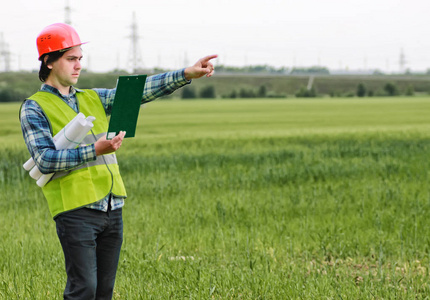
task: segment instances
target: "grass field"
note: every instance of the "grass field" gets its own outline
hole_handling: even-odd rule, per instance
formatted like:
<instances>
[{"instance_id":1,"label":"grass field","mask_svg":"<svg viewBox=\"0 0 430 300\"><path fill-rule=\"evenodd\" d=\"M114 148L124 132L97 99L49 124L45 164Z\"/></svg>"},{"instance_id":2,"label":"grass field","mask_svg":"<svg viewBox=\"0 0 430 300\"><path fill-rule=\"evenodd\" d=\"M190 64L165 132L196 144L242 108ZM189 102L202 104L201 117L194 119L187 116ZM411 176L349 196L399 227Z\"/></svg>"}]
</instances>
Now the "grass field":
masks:
<instances>
[{"instance_id":1,"label":"grass field","mask_svg":"<svg viewBox=\"0 0 430 300\"><path fill-rule=\"evenodd\" d=\"M151 103L142 108L136 138L126 140L117 154L129 197L124 208L125 237L119 266L114 299L429 299L430 293L430 98L407 98L268 100L162 101ZM0 241L0 299L60 299L65 282L62 251L42 193L21 166L28 156L20 133L17 104L0 105Z\"/></svg>"}]
</instances>

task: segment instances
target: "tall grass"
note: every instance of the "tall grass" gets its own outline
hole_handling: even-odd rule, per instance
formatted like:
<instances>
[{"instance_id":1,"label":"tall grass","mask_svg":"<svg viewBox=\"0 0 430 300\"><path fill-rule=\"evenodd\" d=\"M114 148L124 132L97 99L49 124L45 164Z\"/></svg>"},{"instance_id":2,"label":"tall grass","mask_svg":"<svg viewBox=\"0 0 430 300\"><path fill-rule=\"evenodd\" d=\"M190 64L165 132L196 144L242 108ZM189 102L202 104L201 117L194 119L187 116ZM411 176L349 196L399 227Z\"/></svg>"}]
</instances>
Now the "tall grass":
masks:
<instances>
[{"instance_id":1,"label":"tall grass","mask_svg":"<svg viewBox=\"0 0 430 300\"><path fill-rule=\"evenodd\" d=\"M366 100L246 101L201 101L153 103L142 109L136 138L126 140L117 155L129 195L124 211L125 234L114 299L310 299L314 298L365 299L383 298L424 299L429 295L430 198L429 177L430 124L428 117L430 103L427 98ZM65 281L62 252L42 194L21 167L28 155L16 130L17 122L9 118L8 127L0 140L14 141L0 148L0 226L0 299L60 299ZM8 106L2 110L5 120L16 107Z\"/></svg>"}]
</instances>

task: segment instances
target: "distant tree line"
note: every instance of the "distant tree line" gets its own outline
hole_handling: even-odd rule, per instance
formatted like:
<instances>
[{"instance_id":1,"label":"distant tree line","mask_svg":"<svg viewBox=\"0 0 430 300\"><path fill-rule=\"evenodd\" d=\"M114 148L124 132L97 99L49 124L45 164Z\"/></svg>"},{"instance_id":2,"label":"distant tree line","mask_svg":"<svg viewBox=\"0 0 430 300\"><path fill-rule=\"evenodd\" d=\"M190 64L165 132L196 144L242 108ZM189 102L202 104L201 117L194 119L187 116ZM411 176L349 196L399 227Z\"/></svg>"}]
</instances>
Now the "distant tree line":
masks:
<instances>
[{"instance_id":1,"label":"distant tree line","mask_svg":"<svg viewBox=\"0 0 430 300\"><path fill-rule=\"evenodd\" d=\"M276 93L272 92L268 92L266 85L261 85L255 89L242 87L238 89L234 89L229 93L219 96L222 98L228 99L245 98L283 98L288 97L284 94ZM182 88L181 99L195 99L197 98L210 99L218 98L218 96L213 85L205 86L198 91L192 86L186 86Z\"/></svg>"},{"instance_id":2,"label":"distant tree line","mask_svg":"<svg viewBox=\"0 0 430 300\"><path fill-rule=\"evenodd\" d=\"M182 88L182 93L181 98L184 99L192 99L199 98L212 99L216 98L215 88L213 85L209 85L204 87L197 93L195 88L192 86L186 86Z\"/></svg>"},{"instance_id":3,"label":"distant tree line","mask_svg":"<svg viewBox=\"0 0 430 300\"><path fill-rule=\"evenodd\" d=\"M430 76L413 75L409 76L376 76L372 75L364 76L326 75L310 75L300 74L296 76L268 76L262 73L261 75L236 75L218 74L208 80L195 81L191 84L164 98L171 98L194 99L199 98L208 99L273 98L299 97L297 98L326 96L335 97L361 97L406 95L408 96L430 94ZM19 102L30 96L41 87L36 73L22 72L12 73L0 73L0 102ZM84 73L83 73L76 87L82 89L95 87L104 88L115 88L118 76L123 74L109 73ZM307 70L296 69L294 72L302 73ZM309 70L315 72L319 71L323 73L324 69ZM255 68L263 72L265 68ZM266 67L266 71L271 69Z\"/></svg>"},{"instance_id":4,"label":"distant tree line","mask_svg":"<svg viewBox=\"0 0 430 300\"><path fill-rule=\"evenodd\" d=\"M289 74L290 70L288 68L284 67L276 68L272 66L266 65L244 66L246 67L236 67L220 65L216 65L215 69L217 73L232 73L243 74L247 73L256 74L275 74L282 75Z\"/></svg>"},{"instance_id":5,"label":"distant tree line","mask_svg":"<svg viewBox=\"0 0 430 300\"><path fill-rule=\"evenodd\" d=\"M364 97L369 96L367 97L378 96L396 96L401 95L412 96L415 94L414 87L411 85L408 86L404 92L401 92L396 84L392 82L388 82L383 86L383 90L377 91L376 93L372 90L368 89L364 83L360 83L357 85L356 96L359 97Z\"/></svg>"},{"instance_id":6,"label":"distant tree line","mask_svg":"<svg viewBox=\"0 0 430 300\"><path fill-rule=\"evenodd\" d=\"M404 95L407 96L413 96L415 93L413 85L409 85L405 91L401 92L396 84L391 82L389 82L384 85L382 90L374 91L370 89L363 83L359 83L357 86L356 91L352 91L341 93L329 92L331 97L362 97L385 96L390 96L388 97ZM299 98L317 97L322 96L317 93L315 86L308 90L306 87L302 87L296 92L295 96Z\"/></svg>"},{"instance_id":7,"label":"distant tree line","mask_svg":"<svg viewBox=\"0 0 430 300\"><path fill-rule=\"evenodd\" d=\"M191 85L183 87L180 91L180 97L183 99L198 99L196 98L210 99L223 98L228 99L251 98L286 98L288 94L273 91L269 91L266 85L261 85L255 88L245 87L234 89L227 93L221 95L217 94L215 85L207 85L200 88L199 90L195 87ZM401 95L412 96L415 94L414 86L410 85L405 90L401 91L395 83L391 82L387 82L382 89L375 91L366 86L367 85L361 82L357 86L355 91L339 92L329 92L329 96L334 97L362 97L385 96L397 96ZM5 87L0 87L0 102L15 102L24 100L28 95L13 89L8 89ZM300 98L309 98L323 96L323 94L319 94L315 85L308 89L307 87L302 86L296 90L295 95L288 95ZM174 97L170 95L169 97L163 97L166 99Z\"/></svg>"},{"instance_id":8,"label":"distant tree line","mask_svg":"<svg viewBox=\"0 0 430 300\"><path fill-rule=\"evenodd\" d=\"M234 89L229 93L223 95L219 95L216 93L216 89L214 85L207 85L198 90L193 86L187 86L182 89L181 99L194 99L201 98L205 99L226 98L230 99L243 98L287 98L286 94L269 91L266 85L261 85L257 88L244 88ZM384 85L382 90L374 91L368 88L365 84L360 82L355 91L340 93L331 92L328 96L335 97L362 97L385 96L398 96L402 95L411 96L415 95L414 87L410 85L405 91L401 91L395 83L389 82ZM319 94L315 86L308 88L302 85L293 96L300 98L310 98L324 96L323 94Z\"/></svg>"},{"instance_id":9,"label":"distant tree line","mask_svg":"<svg viewBox=\"0 0 430 300\"><path fill-rule=\"evenodd\" d=\"M266 65L260 65L240 67L236 67L220 65L216 65L216 73L231 73L244 74L248 73L253 74L263 74L286 75L311 75L309 74L318 75L329 75L330 73L328 68L324 67L314 66L306 68L298 68L296 67L291 69L284 67L276 68L272 66Z\"/></svg>"},{"instance_id":10,"label":"distant tree line","mask_svg":"<svg viewBox=\"0 0 430 300\"><path fill-rule=\"evenodd\" d=\"M328 69L329 68L314 66L316 67L302 68L293 68L290 73L292 75L329 75L330 73Z\"/></svg>"},{"instance_id":11,"label":"distant tree line","mask_svg":"<svg viewBox=\"0 0 430 300\"><path fill-rule=\"evenodd\" d=\"M329 68L321 66L301 67L295 67L291 68L285 67L276 67L268 65L255 65L239 67L230 66L222 65L216 65L216 73L235 74L256 74L291 75L328 75L332 74ZM397 75L430 75L430 68L423 72L414 72L407 68L404 73ZM157 67L152 70L151 73L155 74L167 72L172 70ZM368 71L373 75L387 75L383 71L376 69ZM125 75L129 73L125 70L115 69L109 73L117 74L121 74ZM147 73L149 70L138 70L142 73ZM87 72L84 69L83 72Z\"/></svg>"},{"instance_id":12,"label":"distant tree line","mask_svg":"<svg viewBox=\"0 0 430 300\"><path fill-rule=\"evenodd\" d=\"M308 98L315 97L319 96L317 94L316 88L314 86L308 89L308 88L303 86L296 92L295 96L299 98Z\"/></svg>"},{"instance_id":13,"label":"distant tree line","mask_svg":"<svg viewBox=\"0 0 430 300\"><path fill-rule=\"evenodd\" d=\"M0 87L0 102L13 102L22 101L27 97L31 95L26 95L22 92L13 89L9 89L5 87Z\"/></svg>"},{"instance_id":14,"label":"distant tree line","mask_svg":"<svg viewBox=\"0 0 430 300\"><path fill-rule=\"evenodd\" d=\"M216 65L216 73L239 74L262 74L285 75L328 75L332 74L329 68L322 66L300 67L295 67L291 68L285 67L281 67L277 68L269 65L257 65L251 66L237 67L221 65ZM430 68L423 73L415 73L408 69L403 73L398 75L430 75ZM368 71L373 75L386 75L383 71L376 69ZM163 72L167 70L157 69L156 72Z\"/></svg>"}]
</instances>

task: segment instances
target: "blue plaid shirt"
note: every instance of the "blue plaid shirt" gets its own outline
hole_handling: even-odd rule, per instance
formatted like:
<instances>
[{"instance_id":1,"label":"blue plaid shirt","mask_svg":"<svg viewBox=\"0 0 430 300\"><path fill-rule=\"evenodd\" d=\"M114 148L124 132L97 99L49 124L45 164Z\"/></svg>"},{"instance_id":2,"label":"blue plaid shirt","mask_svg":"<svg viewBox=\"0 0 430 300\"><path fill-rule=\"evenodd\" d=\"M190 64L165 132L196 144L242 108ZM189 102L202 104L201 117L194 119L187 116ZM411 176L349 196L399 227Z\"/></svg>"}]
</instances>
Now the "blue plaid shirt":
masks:
<instances>
[{"instance_id":1,"label":"blue plaid shirt","mask_svg":"<svg viewBox=\"0 0 430 300\"><path fill-rule=\"evenodd\" d=\"M43 174L69 170L77 167L85 163L96 160L96 156L94 144L83 146L73 149L56 150L54 142L51 135L49 123L44 113L38 104L32 100L28 100L23 103L20 117L23 136L28 149L37 166ZM142 104L155 100L156 98L170 94L179 88L189 83L185 78L184 69L176 71L165 73L148 77L144 89L142 99ZM40 90L49 92L56 95L71 107L75 112L79 112L76 99L76 93L83 93L84 91L71 87L69 95L63 95L55 88L44 83ZM114 100L116 89L98 89L94 89L99 96L108 117L110 115ZM86 207L107 212L111 195L107 195L105 198ZM124 203L124 198L112 197L110 205L113 210L123 207Z\"/></svg>"}]
</instances>

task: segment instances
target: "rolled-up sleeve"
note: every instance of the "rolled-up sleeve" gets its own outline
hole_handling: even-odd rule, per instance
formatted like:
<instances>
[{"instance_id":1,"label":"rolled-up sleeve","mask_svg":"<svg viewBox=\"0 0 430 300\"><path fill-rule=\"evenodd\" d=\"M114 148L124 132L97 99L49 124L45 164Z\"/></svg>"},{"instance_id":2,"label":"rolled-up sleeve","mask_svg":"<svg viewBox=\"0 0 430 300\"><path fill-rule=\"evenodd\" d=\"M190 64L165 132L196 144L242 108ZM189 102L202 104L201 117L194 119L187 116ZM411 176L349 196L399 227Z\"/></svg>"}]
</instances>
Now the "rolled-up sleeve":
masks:
<instances>
[{"instance_id":1,"label":"rolled-up sleeve","mask_svg":"<svg viewBox=\"0 0 430 300\"><path fill-rule=\"evenodd\" d=\"M168 72L156 75L148 76L146 80L145 86L143 92L142 99L141 103L144 104L152 101L160 97L168 95L172 93L178 89L192 82L185 78L185 69L181 69L176 71ZM96 88L92 90L97 92L105 109L106 114L110 116L113 105L116 91L116 89L106 89Z\"/></svg>"},{"instance_id":2,"label":"rolled-up sleeve","mask_svg":"<svg viewBox=\"0 0 430 300\"><path fill-rule=\"evenodd\" d=\"M177 71L165 73L148 77L146 82L142 99L142 104L152 101L159 97L168 95L172 93L176 90L191 82L191 81L186 80L184 72L185 68Z\"/></svg>"}]
</instances>

